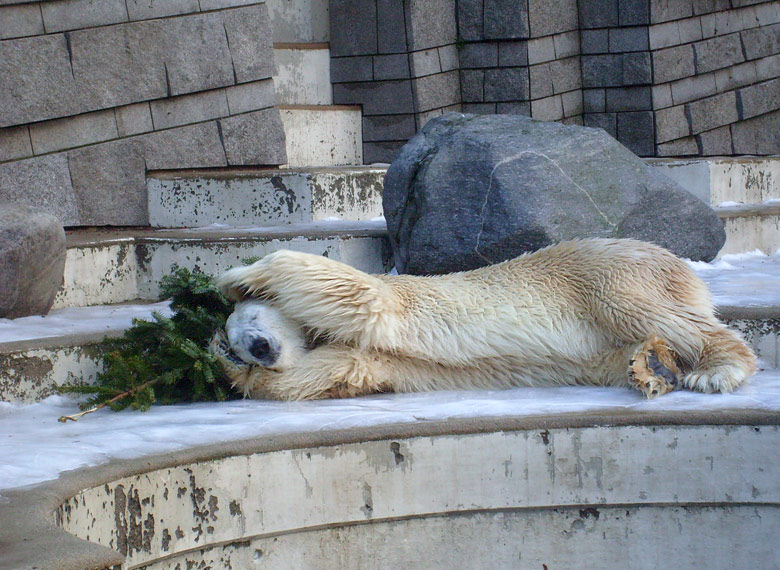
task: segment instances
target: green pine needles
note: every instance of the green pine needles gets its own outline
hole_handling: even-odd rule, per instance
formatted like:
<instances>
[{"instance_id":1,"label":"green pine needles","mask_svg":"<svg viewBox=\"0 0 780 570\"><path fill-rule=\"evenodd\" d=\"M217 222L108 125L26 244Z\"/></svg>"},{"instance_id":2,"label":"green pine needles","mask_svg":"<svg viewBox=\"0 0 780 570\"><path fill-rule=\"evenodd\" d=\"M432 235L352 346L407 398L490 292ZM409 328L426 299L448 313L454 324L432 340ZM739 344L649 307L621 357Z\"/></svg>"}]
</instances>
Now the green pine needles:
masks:
<instances>
[{"instance_id":1,"label":"green pine needles","mask_svg":"<svg viewBox=\"0 0 780 570\"><path fill-rule=\"evenodd\" d=\"M153 404L168 404L199 401L220 401L239 398L239 394L233 391L221 366L207 348L214 331L223 327L234 306L217 289L211 276L181 268L177 268L161 280L161 298L171 298L172 318L154 312L152 321L134 320L134 324L122 337L108 341L103 371L97 375L96 385L69 385L61 388L60 392L90 395L88 399L80 405L83 412L72 416L62 416L59 421L75 420L83 415L107 406L116 411L128 408L145 411Z\"/></svg>"}]
</instances>

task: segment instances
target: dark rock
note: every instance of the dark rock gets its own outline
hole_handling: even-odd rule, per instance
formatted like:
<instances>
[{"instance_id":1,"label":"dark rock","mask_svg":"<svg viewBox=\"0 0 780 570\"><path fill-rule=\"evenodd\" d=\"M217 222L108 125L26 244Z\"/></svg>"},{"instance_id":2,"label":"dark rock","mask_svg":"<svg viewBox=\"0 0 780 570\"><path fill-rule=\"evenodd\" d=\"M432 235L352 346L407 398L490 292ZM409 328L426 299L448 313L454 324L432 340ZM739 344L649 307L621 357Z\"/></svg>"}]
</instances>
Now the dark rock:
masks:
<instances>
[{"instance_id":1,"label":"dark rock","mask_svg":"<svg viewBox=\"0 0 780 570\"><path fill-rule=\"evenodd\" d=\"M7 203L0 205L0 318L15 318L24 316L47 314L63 281L66 251L64 230L57 218L30 207Z\"/></svg>"},{"instance_id":2,"label":"dark rock","mask_svg":"<svg viewBox=\"0 0 780 570\"><path fill-rule=\"evenodd\" d=\"M726 239L722 224L712 209L671 180L652 172L644 162L600 129L542 122L515 115L478 116L451 113L435 119L405 145L389 169L384 184L384 211L399 272L429 274L466 270L511 258L563 240L590 237L636 238L656 243L685 258L708 261L714 258Z\"/></svg>"}]
</instances>

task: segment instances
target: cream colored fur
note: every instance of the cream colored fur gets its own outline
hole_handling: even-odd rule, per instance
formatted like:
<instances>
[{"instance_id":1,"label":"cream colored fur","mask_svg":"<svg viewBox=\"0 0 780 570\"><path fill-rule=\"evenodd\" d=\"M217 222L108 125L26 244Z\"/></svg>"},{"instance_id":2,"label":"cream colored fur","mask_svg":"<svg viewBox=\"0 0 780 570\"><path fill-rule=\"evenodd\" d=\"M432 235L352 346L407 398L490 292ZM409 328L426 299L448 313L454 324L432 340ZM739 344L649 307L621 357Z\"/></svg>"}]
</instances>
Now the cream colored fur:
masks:
<instances>
[{"instance_id":1,"label":"cream colored fur","mask_svg":"<svg viewBox=\"0 0 780 570\"><path fill-rule=\"evenodd\" d=\"M407 392L442 389L501 388L522 385L580 384L630 386L629 366L650 337L660 337L677 357L684 388L708 392L733 390L755 370L755 356L739 337L716 319L708 289L686 264L661 247L632 240L592 239L566 242L499 264L467 272L432 277L371 275L326 258L292 251L278 251L249 266L229 270L218 283L231 299L259 298L300 327L284 334L301 340L304 329L327 340L319 347L301 352L271 367L234 365L230 372L237 386L251 396L281 399L308 399L359 395L381 391Z\"/></svg>"}]
</instances>

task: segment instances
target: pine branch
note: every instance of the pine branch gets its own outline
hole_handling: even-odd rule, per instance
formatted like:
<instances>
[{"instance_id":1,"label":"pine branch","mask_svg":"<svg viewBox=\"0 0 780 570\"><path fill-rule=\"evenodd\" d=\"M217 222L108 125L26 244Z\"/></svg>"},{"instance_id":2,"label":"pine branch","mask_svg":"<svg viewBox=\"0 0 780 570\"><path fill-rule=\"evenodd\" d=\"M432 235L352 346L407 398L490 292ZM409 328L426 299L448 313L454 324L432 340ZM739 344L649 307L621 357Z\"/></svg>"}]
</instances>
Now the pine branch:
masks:
<instances>
[{"instance_id":1,"label":"pine branch","mask_svg":"<svg viewBox=\"0 0 780 570\"><path fill-rule=\"evenodd\" d=\"M121 393L108 400L72 416L61 416L57 421L64 423L68 421L76 421L85 415L92 413L112 404L124 398L135 395L139 392L155 385L160 379L151 380L142 385Z\"/></svg>"}]
</instances>

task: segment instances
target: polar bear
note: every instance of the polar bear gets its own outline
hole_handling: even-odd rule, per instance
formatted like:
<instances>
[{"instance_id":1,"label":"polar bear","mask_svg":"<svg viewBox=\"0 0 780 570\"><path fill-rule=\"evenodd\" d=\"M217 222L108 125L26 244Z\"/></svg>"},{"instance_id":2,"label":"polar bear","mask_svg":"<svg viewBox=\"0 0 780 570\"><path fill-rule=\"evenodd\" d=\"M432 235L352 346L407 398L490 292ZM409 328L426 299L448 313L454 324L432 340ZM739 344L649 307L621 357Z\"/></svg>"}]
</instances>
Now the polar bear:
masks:
<instances>
[{"instance_id":1,"label":"polar bear","mask_svg":"<svg viewBox=\"0 0 780 570\"><path fill-rule=\"evenodd\" d=\"M563 242L505 262L469 271L439 276L371 275L327 258L293 251L278 251L249 266L228 270L218 281L222 292L240 302L226 324L227 335L219 331L210 347L224 365L235 386L251 397L293 400L356 396L371 393L576 384L635 387L650 399L680 387L703 392L731 392L755 371L756 357L739 336L716 319L708 288L685 263L659 246L629 239L587 239Z\"/></svg>"}]
</instances>

